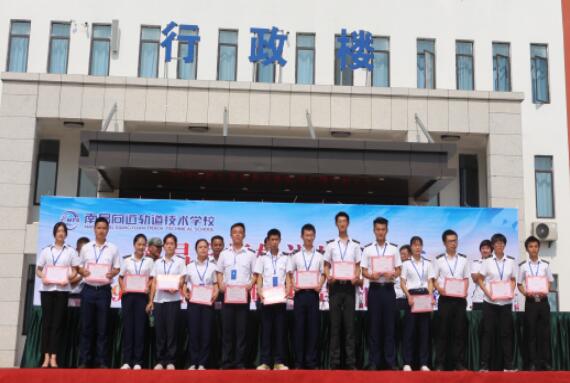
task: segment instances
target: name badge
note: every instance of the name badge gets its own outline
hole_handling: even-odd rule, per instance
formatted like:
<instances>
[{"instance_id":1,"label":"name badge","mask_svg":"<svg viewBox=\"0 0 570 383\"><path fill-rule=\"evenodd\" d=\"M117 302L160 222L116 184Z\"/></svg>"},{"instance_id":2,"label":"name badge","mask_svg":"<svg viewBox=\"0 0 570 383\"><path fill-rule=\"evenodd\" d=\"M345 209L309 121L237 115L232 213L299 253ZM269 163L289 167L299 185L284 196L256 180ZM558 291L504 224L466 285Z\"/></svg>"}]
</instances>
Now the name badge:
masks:
<instances>
[{"instance_id":1,"label":"name badge","mask_svg":"<svg viewBox=\"0 0 570 383\"><path fill-rule=\"evenodd\" d=\"M277 287L278 285L278 278L277 276L273 276L272 281L273 287Z\"/></svg>"},{"instance_id":2,"label":"name badge","mask_svg":"<svg viewBox=\"0 0 570 383\"><path fill-rule=\"evenodd\" d=\"M237 271L236 269L232 269L231 272L231 280L236 280L237 278Z\"/></svg>"}]
</instances>

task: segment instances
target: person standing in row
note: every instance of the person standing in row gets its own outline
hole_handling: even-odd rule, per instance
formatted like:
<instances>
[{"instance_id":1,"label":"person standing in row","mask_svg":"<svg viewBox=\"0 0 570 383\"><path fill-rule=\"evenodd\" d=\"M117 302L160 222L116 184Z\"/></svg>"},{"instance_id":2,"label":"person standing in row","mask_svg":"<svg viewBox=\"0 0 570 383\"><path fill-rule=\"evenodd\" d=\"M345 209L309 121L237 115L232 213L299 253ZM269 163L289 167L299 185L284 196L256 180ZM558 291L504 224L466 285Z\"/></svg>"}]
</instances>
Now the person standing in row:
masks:
<instances>
[{"instance_id":1,"label":"person standing in row","mask_svg":"<svg viewBox=\"0 0 570 383\"><path fill-rule=\"evenodd\" d=\"M80 260L75 250L65 243L68 232L66 224L58 221L54 226L52 231L55 242L41 250L36 270L36 274L42 281L40 292L42 312L42 330L41 347L44 358L42 368L51 367L58 368L57 356L59 349L59 342L63 337L64 325L66 318L68 298L70 289L70 280L75 279Z\"/></svg>"},{"instance_id":2,"label":"person standing in row","mask_svg":"<svg viewBox=\"0 0 570 383\"><path fill-rule=\"evenodd\" d=\"M163 240L157 237L153 237L149 239L147 251L148 251L148 255L151 259L153 262L161 258L161 255L163 247Z\"/></svg>"},{"instance_id":3,"label":"person standing in row","mask_svg":"<svg viewBox=\"0 0 570 383\"><path fill-rule=\"evenodd\" d=\"M355 341L354 324L355 302L355 286L360 283L360 269L361 255L360 242L348 237L349 215L344 212L338 212L335 217L335 221L339 234L337 238L327 242L324 257L329 294L329 308L331 325L330 330L330 369L341 369L341 334L344 334L345 355L346 359L344 366L347 369L355 369ZM349 266L348 274L340 275L341 265Z\"/></svg>"},{"instance_id":4,"label":"person standing in row","mask_svg":"<svg viewBox=\"0 0 570 383\"><path fill-rule=\"evenodd\" d=\"M493 250L492 247L491 241L486 239L480 243L479 248L481 258L473 260L471 264L471 273L472 279L475 285L472 295L472 310L482 310L484 298L484 294L478 284L478 275L482 264L484 260L491 256Z\"/></svg>"},{"instance_id":5,"label":"person standing in row","mask_svg":"<svg viewBox=\"0 0 570 383\"><path fill-rule=\"evenodd\" d=\"M92 339L96 337L96 347L95 364L104 369L109 365L108 356L108 321L112 296L111 287L112 280L120 271L120 257L118 247L106 240L109 232L109 221L104 217L98 217L94 224L95 240L83 246L80 253L80 263L79 272L83 277L85 282L81 293L81 319L80 368L84 368L92 364L93 360L92 353Z\"/></svg>"},{"instance_id":6,"label":"person standing in row","mask_svg":"<svg viewBox=\"0 0 570 383\"><path fill-rule=\"evenodd\" d=\"M147 245L147 240L145 234L137 234L133 240L134 253L131 255L126 256L123 262L119 276L119 282L122 294L121 303L122 312L123 338L122 346L123 362L121 369L129 369L140 370L143 363L143 357L145 342L145 336L147 321L146 307L148 303L149 283L152 283L151 275L153 268L153 263L152 259L144 255L145 249Z\"/></svg>"},{"instance_id":7,"label":"person standing in row","mask_svg":"<svg viewBox=\"0 0 570 383\"><path fill-rule=\"evenodd\" d=\"M182 290L186 272L185 257L175 255L177 244L177 237L170 233L163 238L164 248L164 258L155 261L152 273L153 280L147 310L154 313L155 321L156 363L154 369L159 370L163 369L174 370L176 358L177 346L178 319L182 296Z\"/></svg>"},{"instance_id":8,"label":"person standing in row","mask_svg":"<svg viewBox=\"0 0 570 383\"><path fill-rule=\"evenodd\" d=\"M212 306L218 295L218 291L216 273L216 265L208 258L208 249L209 245L206 239L200 239L196 241L195 248L197 256L196 260L186 266L186 277L185 296L188 301L187 311L188 315L190 365L189 370L205 370L209 359L211 342L213 310ZM196 292L197 296L200 289L205 292L212 291L203 298L196 296L192 299L192 295Z\"/></svg>"},{"instance_id":9,"label":"person standing in row","mask_svg":"<svg viewBox=\"0 0 570 383\"><path fill-rule=\"evenodd\" d=\"M397 309L394 282L400 275L402 262L399 255L397 246L388 242L386 238L388 231L388 220L382 217L378 217L373 222L373 230L375 237L375 242L364 247L362 258L363 275L370 280L370 285L368 297L369 333L369 370L378 370L381 366L381 355L384 355L384 360L388 369L396 370L395 326ZM385 257L390 260L389 267L376 270L375 265ZM381 346L382 336L384 341Z\"/></svg>"},{"instance_id":10,"label":"person standing in row","mask_svg":"<svg viewBox=\"0 0 570 383\"><path fill-rule=\"evenodd\" d=\"M550 267L549 262L539 256L540 246L540 242L535 236L530 236L525 241L525 248L528 254L528 260L520 263L519 268L518 288L525 298L524 327L526 342L528 349L528 359L529 361L528 370L532 371L537 370L551 370L551 366L549 362L550 350L550 306L548 300L548 293L554 280ZM542 289L529 286L529 282L538 282L539 288L542 284Z\"/></svg>"}]
</instances>

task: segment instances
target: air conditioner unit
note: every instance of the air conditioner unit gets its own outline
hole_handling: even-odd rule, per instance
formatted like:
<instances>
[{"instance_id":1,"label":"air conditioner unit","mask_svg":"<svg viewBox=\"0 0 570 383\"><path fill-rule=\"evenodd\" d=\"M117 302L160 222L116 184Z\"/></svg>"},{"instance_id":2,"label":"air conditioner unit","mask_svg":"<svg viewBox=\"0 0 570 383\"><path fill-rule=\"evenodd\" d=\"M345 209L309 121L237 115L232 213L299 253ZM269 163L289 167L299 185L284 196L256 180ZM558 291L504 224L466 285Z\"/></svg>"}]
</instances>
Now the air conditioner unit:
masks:
<instances>
[{"instance_id":1,"label":"air conditioner unit","mask_svg":"<svg viewBox=\"0 0 570 383\"><path fill-rule=\"evenodd\" d=\"M557 224L554 222L537 222L532 222L532 234L540 240L542 241L549 242L556 241L558 237L557 230Z\"/></svg>"}]
</instances>

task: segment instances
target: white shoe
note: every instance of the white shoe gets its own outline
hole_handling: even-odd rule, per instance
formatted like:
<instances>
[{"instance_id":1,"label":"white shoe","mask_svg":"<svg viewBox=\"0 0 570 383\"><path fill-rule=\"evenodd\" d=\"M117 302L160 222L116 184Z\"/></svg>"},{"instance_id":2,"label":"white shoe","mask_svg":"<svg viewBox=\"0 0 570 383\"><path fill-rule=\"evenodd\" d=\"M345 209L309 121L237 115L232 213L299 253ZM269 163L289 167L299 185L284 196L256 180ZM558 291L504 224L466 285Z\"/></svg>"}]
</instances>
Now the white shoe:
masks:
<instances>
[{"instance_id":1,"label":"white shoe","mask_svg":"<svg viewBox=\"0 0 570 383\"><path fill-rule=\"evenodd\" d=\"M258 366L257 369L258 370L270 370L270 367L266 364L262 364Z\"/></svg>"},{"instance_id":2,"label":"white shoe","mask_svg":"<svg viewBox=\"0 0 570 383\"><path fill-rule=\"evenodd\" d=\"M201 364L198 368L198 370L206 370L206 368L202 365Z\"/></svg>"},{"instance_id":3,"label":"white shoe","mask_svg":"<svg viewBox=\"0 0 570 383\"><path fill-rule=\"evenodd\" d=\"M403 367L403 371L412 371L412 369L410 365L404 365Z\"/></svg>"},{"instance_id":4,"label":"white shoe","mask_svg":"<svg viewBox=\"0 0 570 383\"><path fill-rule=\"evenodd\" d=\"M196 370L196 366L195 365L191 365L188 369L189 370Z\"/></svg>"},{"instance_id":5,"label":"white shoe","mask_svg":"<svg viewBox=\"0 0 570 383\"><path fill-rule=\"evenodd\" d=\"M133 370L141 370L142 368L139 364L135 364L137 365L134 365Z\"/></svg>"},{"instance_id":6,"label":"white shoe","mask_svg":"<svg viewBox=\"0 0 570 383\"><path fill-rule=\"evenodd\" d=\"M169 363L166 367L167 370L175 370L175 366L173 364Z\"/></svg>"},{"instance_id":7,"label":"white shoe","mask_svg":"<svg viewBox=\"0 0 570 383\"><path fill-rule=\"evenodd\" d=\"M276 370L289 370L288 366L284 365L286 364L280 363L278 363L274 365L273 369Z\"/></svg>"},{"instance_id":8,"label":"white shoe","mask_svg":"<svg viewBox=\"0 0 570 383\"><path fill-rule=\"evenodd\" d=\"M423 371L431 371L429 367L425 365L424 365L422 366L421 366L420 370Z\"/></svg>"},{"instance_id":9,"label":"white shoe","mask_svg":"<svg viewBox=\"0 0 570 383\"><path fill-rule=\"evenodd\" d=\"M163 370L164 368L162 364L158 363L154 366L154 370Z\"/></svg>"},{"instance_id":10,"label":"white shoe","mask_svg":"<svg viewBox=\"0 0 570 383\"><path fill-rule=\"evenodd\" d=\"M130 365L126 363L122 365L120 369L125 370L131 369Z\"/></svg>"},{"instance_id":11,"label":"white shoe","mask_svg":"<svg viewBox=\"0 0 570 383\"><path fill-rule=\"evenodd\" d=\"M504 369L504 372L516 372L519 370L515 369Z\"/></svg>"}]
</instances>

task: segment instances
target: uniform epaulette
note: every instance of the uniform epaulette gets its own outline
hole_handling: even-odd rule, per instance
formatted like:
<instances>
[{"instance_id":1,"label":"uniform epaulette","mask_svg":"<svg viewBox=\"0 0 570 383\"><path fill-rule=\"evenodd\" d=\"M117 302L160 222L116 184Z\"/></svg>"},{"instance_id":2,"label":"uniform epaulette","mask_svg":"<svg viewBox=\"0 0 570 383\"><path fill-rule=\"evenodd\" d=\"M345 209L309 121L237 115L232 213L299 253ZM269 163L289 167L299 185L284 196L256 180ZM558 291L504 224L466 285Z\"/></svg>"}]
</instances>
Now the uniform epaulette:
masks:
<instances>
[{"instance_id":1,"label":"uniform epaulette","mask_svg":"<svg viewBox=\"0 0 570 383\"><path fill-rule=\"evenodd\" d=\"M458 255L462 257L467 258L467 256L461 253L458 253Z\"/></svg>"},{"instance_id":2,"label":"uniform epaulette","mask_svg":"<svg viewBox=\"0 0 570 383\"><path fill-rule=\"evenodd\" d=\"M290 255L294 255L300 252L300 249L297 249L293 250L290 254Z\"/></svg>"},{"instance_id":3,"label":"uniform epaulette","mask_svg":"<svg viewBox=\"0 0 570 383\"><path fill-rule=\"evenodd\" d=\"M527 261L523 261L521 262L517 265L521 266L525 264L526 262Z\"/></svg>"},{"instance_id":4,"label":"uniform epaulette","mask_svg":"<svg viewBox=\"0 0 570 383\"><path fill-rule=\"evenodd\" d=\"M437 254L436 259L438 259L444 256L446 254L443 253L438 255Z\"/></svg>"},{"instance_id":5,"label":"uniform epaulette","mask_svg":"<svg viewBox=\"0 0 570 383\"><path fill-rule=\"evenodd\" d=\"M177 256L176 254L176 257L185 261L186 261L186 257L183 255L178 254Z\"/></svg>"},{"instance_id":6,"label":"uniform epaulette","mask_svg":"<svg viewBox=\"0 0 570 383\"><path fill-rule=\"evenodd\" d=\"M256 252L256 251L248 247L245 249L255 254Z\"/></svg>"},{"instance_id":7,"label":"uniform epaulette","mask_svg":"<svg viewBox=\"0 0 570 383\"><path fill-rule=\"evenodd\" d=\"M369 243L365 245L364 244L364 248L366 248L374 244L371 242Z\"/></svg>"},{"instance_id":8,"label":"uniform epaulette","mask_svg":"<svg viewBox=\"0 0 570 383\"><path fill-rule=\"evenodd\" d=\"M282 252L282 255L289 256L293 254L290 252Z\"/></svg>"},{"instance_id":9,"label":"uniform epaulette","mask_svg":"<svg viewBox=\"0 0 570 383\"><path fill-rule=\"evenodd\" d=\"M422 256L422 259L426 261L431 262L431 260L426 257Z\"/></svg>"},{"instance_id":10,"label":"uniform epaulette","mask_svg":"<svg viewBox=\"0 0 570 383\"><path fill-rule=\"evenodd\" d=\"M352 240L352 241L358 244L360 244L360 241L353 239Z\"/></svg>"},{"instance_id":11,"label":"uniform epaulette","mask_svg":"<svg viewBox=\"0 0 570 383\"><path fill-rule=\"evenodd\" d=\"M397 248L398 246L399 245L391 242L388 242L388 244L393 246Z\"/></svg>"},{"instance_id":12,"label":"uniform epaulette","mask_svg":"<svg viewBox=\"0 0 570 383\"><path fill-rule=\"evenodd\" d=\"M480 259L476 259L472 261L475 263L482 263L482 260Z\"/></svg>"},{"instance_id":13,"label":"uniform epaulette","mask_svg":"<svg viewBox=\"0 0 570 383\"><path fill-rule=\"evenodd\" d=\"M549 261L542 259L539 260L543 262L545 262L543 263L549 264Z\"/></svg>"},{"instance_id":14,"label":"uniform epaulette","mask_svg":"<svg viewBox=\"0 0 570 383\"><path fill-rule=\"evenodd\" d=\"M515 260L515 258L511 256L507 255L507 259L508 258L512 260Z\"/></svg>"},{"instance_id":15,"label":"uniform epaulette","mask_svg":"<svg viewBox=\"0 0 570 383\"><path fill-rule=\"evenodd\" d=\"M411 257L410 259L405 259L407 260L402 261L402 264L408 261L411 261Z\"/></svg>"},{"instance_id":16,"label":"uniform epaulette","mask_svg":"<svg viewBox=\"0 0 570 383\"><path fill-rule=\"evenodd\" d=\"M127 258L131 257L131 254L126 255L122 256L123 259L127 259Z\"/></svg>"},{"instance_id":17,"label":"uniform epaulette","mask_svg":"<svg viewBox=\"0 0 570 383\"><path fill-rule=\"evenodd\" d=\"M333 239L326 241L326 244L328 244L334 241L334 239Z\"/></svg>"}]
</instances>

